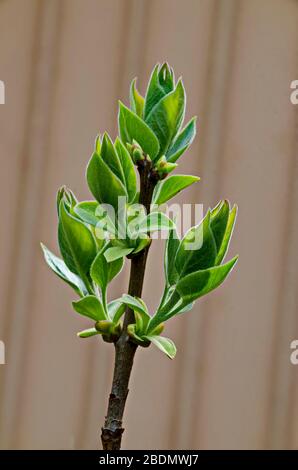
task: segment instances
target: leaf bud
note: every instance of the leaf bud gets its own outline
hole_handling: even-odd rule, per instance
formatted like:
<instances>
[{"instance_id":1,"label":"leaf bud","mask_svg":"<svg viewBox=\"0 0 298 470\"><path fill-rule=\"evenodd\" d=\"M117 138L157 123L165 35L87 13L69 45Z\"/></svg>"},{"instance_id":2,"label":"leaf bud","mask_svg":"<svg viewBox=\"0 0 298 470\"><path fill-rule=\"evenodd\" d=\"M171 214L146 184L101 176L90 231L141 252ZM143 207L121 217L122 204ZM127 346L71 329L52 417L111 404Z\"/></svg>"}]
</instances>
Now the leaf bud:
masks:
<instances>
[{"instance_id":1,"label":"leaf bud","mask_svg":"<svg viewBox=\"0 0 298 470\"><path fill-rule=\"evenodd\" d=\"M169 162L167 161L165 156L162 156L158 161L156 165L156 170L160 178L164 177L166 176L178 166L176 163Z\"/></svg>"}]
</instances>

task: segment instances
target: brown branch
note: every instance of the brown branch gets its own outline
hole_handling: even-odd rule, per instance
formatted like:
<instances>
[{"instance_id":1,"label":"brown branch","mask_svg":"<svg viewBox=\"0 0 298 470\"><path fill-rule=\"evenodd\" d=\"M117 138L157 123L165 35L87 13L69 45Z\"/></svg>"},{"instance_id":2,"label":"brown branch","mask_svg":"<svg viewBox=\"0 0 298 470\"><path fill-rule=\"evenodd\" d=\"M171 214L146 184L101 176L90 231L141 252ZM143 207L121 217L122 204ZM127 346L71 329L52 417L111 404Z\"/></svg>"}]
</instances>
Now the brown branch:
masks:
<instances>
[{"instance_id":1,"label":"brown branch","mask_svg":"<svg viewBox=\"0 0 298 470\"><path fill-rule=\"evenodd\" d=\"M130 341L127 332L127 325L134 323L134 314L132 310L127 308L125 315L122 334L115 345L115 359L112 389L109 398L108 409L101 435L102 445L104 450L119 450L121 446L122 432L123 434L122 422L128 390L128 386L137 345ZM149 213L154 188L158 180L157 176L152 171L152 163L146 159L139 162L138 167L140 175L140 203L145 206L147 213ZM141 297L149 246L131 259L130 277L128 293L133 296Z\"/></svg>"}]
</instances>

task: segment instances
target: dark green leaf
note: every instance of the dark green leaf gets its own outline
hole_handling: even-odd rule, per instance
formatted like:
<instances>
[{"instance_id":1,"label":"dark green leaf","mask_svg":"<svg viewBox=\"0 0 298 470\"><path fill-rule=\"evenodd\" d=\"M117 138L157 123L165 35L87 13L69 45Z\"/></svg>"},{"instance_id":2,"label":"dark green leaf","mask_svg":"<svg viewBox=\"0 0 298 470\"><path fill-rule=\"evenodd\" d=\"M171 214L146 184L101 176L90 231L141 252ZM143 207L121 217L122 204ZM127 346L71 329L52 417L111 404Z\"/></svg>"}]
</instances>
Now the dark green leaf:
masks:
<instances>
[{"instance_id":1,"label":"dark green leaf","mask_svg":"<svg viewBox=\"0 0 298 470\"><path fill-rule=\"evenodd\" d=\"M171 146L166 153L166 157L169 162L176 162L177 160L185 151L191 144L195 136L196 132L196 118L194 117L177 136Z\"/></svg>"},{"instance_id":2,"label":"dark green leaf","mask_svg":"<svg viewBox=\"0 0 298 470\"><path fill-rule=\"evenodd\" d=\"M228 220L225 233L219 250L215 261L215 264L220 264L224 258L229 246L229 244L233 230L235 223L237 212L237 206L234 206L232 210L230 211Z\"/></svg>"},{"instance_id":3,"label":"dark green leaf","mask_svg":"<svg viewBox=\"0 0 298 470\"><path fill-rule=\"evenodd\" d=\"M173 69L171 69L167 63L164 63L161 67L158 74L159 84L160 86L166 94L170 93L174 88L174 76Z\"/></svg>"},{"instance_id":4,"label":"dark green leaf","mask_svg":"<svg viewBox=\"0 0 298 470\"><path fill-rule=\"evenodd\" d=\"M175 264L175 259L177 251L179 247L180 243L176 230L173 228L170 232L166 243L164 265L166 281L166 285L169 286L175 285L179 278L179 275L176 269Z\"/></svg>"},{"instance_id":5,"label":"dark green leaf","mask_svg":"<svg viewBox=\"0 0 298 470\"><path fill-rule=\"evenodd\" d=\"M85 224L69 214L63 201L61 200L59 214L60 212L58 235L60 249L63 259L70 270L81 277L89 291L88 282L88 275L91 264L96 255L96 243L94 237Z\"/></svg>"},{"instance_id":6,"label":"dark green leaf","mask_svg":"<svg viewBox=\"0 0 298 470\"><path fill-rule=\"evenodd\" d=\"M228 221L230 208L228 201L222 201L211 211L210 226L216 243L217 251L219 251L224 237Z\"/></svg>"},{"instance_id":7,"label":"dark green leaf","mask_svg":"<svg viewBox=\"0 0 298 470\"><path fill-rule=\"evenodd\" d=\"M217 255L216 246L213 234L210 228L210 210L199 225L190 229L181 242L176 255L176 268L180 276L183 277L191 272L204 269L213 266Z\"/></svg>"}]
</instances>

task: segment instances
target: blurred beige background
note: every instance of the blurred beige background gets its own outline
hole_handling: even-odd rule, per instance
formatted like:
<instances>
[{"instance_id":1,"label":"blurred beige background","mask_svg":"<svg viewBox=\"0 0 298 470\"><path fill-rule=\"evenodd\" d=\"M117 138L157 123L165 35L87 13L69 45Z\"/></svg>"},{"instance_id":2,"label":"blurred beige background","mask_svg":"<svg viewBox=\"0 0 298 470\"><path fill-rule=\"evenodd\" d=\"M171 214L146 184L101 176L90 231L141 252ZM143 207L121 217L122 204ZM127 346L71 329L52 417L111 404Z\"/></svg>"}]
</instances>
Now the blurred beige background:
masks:
<instances>
[{"instance_id":1,"label":"blurred beige background","mask_svg":"<svg viewBox=\"0 0 298 470\"><path fill-rule=\"evenodd\" d=\"M187 117L198 115L198 134L195 142L182 161L179 171L201 175L202 181L177 199L181 202L203 202L206 209L225 197L239 205L239 214L229 257L239 252L241 260L224 286L197 303L193 312L169 323L165 333L174 339L178 348L177 358L172 362L155 349L137 351L125 419L124 447L150 449L298 448L298 367L290 363L290 342L298 337L297 291L298 187L297 151L298 107L290 103L290 82L298 77L298 0L0 0L0 78L6 85L6 104L0 106L1 199L0 338L6 345L6 365L0 365L0 448L71 449L97 448L111 382L113 349L96 338L84 341L76 338L76 332L89 324L71 310L72 291L50 272L44 263L39 245L40 239L57 253L55 193L58 187L66 183L82 200L90 197L84 178L84 172L97 132L107 130L115 137L118 97L127 103L129 83L137 75L142 92L155 62L168 61L183 78L188 95ZM144 295L152 309L156 305L163 281L161 262L162 244L157 242L151 251ZM127 289L127 269L117 284L113 284L112 294L115 298Z\"/></svg>"}]
</instances>

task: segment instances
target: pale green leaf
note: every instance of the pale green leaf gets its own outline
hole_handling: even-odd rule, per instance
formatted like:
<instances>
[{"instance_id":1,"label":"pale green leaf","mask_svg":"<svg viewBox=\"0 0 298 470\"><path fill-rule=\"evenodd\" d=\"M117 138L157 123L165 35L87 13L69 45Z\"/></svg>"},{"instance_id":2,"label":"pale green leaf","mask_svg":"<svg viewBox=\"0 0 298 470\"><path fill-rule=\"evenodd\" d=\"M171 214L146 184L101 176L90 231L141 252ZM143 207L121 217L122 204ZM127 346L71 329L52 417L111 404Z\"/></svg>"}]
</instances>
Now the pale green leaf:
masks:
<instances>
[{"instance_id":1,"label":"pale green leaf","mask_svg":"<svg viewBox=\"0 0 298 470\"><path fill-rule=\"evenodd\" d=\"M73 307L76 312L89 318L95 321L95 322L101 320L106 320L107 318L101 302L95 295L89 295L84 297L78 301L72 303Z\"/></svg>"},{"instance_id":2,"label":"pale green leaf","mask_svg":"<svg viewBox=\"0 0 298 470\"><path fill-rule=\"evenodd\" d=\"M148 86L145 99L144 114L145 119L150 113L152 109L164 96L172 91L174 87L174 78L173 71L165 63L161 68L160 64L157 64L154 69L151 75Z\"/></svg>"},{"instance_id":3,"label":"pale green leaf","mask_svg":"<svg viewBox=\"0 0 298 470\"><path fill-rule=\"evenodd\" d=\"M93 280L96 284L100 286L102 293L106 291L107 286L112 280L121 270L123 266L123 258L116 259L109 262L106 260L105 253L105 248L98 253L91 266L90 273Z\"/></svg>"},{"instance_id":4,"label":"pale green leaf","mask_svg":"<svg viewBox=\"0 0 298 470\"><path fill-rule=\"evenodd\" d=\"M124 257L131 253L135 249L131 248L111 247L106 250L104 254L105 257L108 262L111 262Z\"/></svg>"},{"instance_id":5,"label":"pale green leaf","mask_svg":"<svg viewBox=\"0 0 298 470\"><path fill-rule=\"evenodd\" d=\"M135 315L136 323L136 333L140 335L145 332L148 324L151 318L148 311L147 307L143 300L137 297L133 297L127 294L122 296L121 301L133 311Z\"/></svg>"},{"instance_id":6,"label":"pale green leaf","mask_svg":"<svg viewBox=\"0 0 298 470\"><path fill-rule=\"evenodd\" d=\"M128 294L125 294L119 299L133 310L145 315L150 319L150 315L149 315L147 307L144 301L138 297L134 297Z\"/></svg>"},{"instance_id":7,"label":"pale green leaf","mask_svg":"<svg viewBox=\"0 0 298 470\"><path fill-rule=\"evenodd\" d=\"M207 269L191 273L186 276L179 281L176 287L178 292L185 302L189 303L206 294L218 287L225 279L232 269L237 261L238 255L231 260L225 264Z\"/></svg>"},{"instance_id":8,"label":"pale green leaf","mask_svg":"<svg viewBox=\"0 0 298 470\"><path fill-rule=\"evenodd\" d=\"M90 273L92 279L100 288L102 292L105 292L108 284L108 264L104 256L102 251L100 251L96 256L91 266Z\"/></svg>"},{"instance_id":9,"label":"pale green leaf","mask_svg":"<svg viewBox=\"0 0 298 470\"><path fill-rule=\"evenodd\" d=\"M159 156L164 155L167 151L179 130L184 117L185 103L185 91L181 80L179 80L174 91L165 96L155 105L146 119L146 122L157 137L160 145Z\"/></svg>"},{"instance_id":10,"label":"pale green leaf","mask_svg":"<svg viewBox=\"0 0 298 470\"><path fill-rule=\"evenodd\" d=\"M130 156L126 148L121 141L117 138L115 142L115 147L119 157L120 162L122 167L124 178L124 184L125 184L128 196L128 202L131 203L133 202L136 196L137 190L137 179L135 170L134 165Z\"/></svg>"},{"instance_id":11,"label":"pale green leaf","mask_svg":"<svg viewBox=\"0 0 298 470\"><path fill-rule=\"evenodd\" d=\"M117 324L119 321L125 310L125 306L122 302L121 299L117 299L112 301L108 304L108 312L110 319L114 322L112 323Z\"/></svg>"},{"instance_id":12,"label":"pale green leaf","mask_svg":"<svg viewBox=\"0 0 298 470\"><path fill-rule=\"evenodd\" d=\"M116 211L118 207L118 197L127 197L126 190L121 180L113 173L109 167L97 153L94 153L89 162L87 169L87 181L91 192L95 198L100 203L109 204L113 206Z\"/></svg>"},{"instance_id":13,"label":"pale green leaf","mask_svg":"<svg viewBox=\"0 0 298 470\"><path fill-rule=\"evenodd\" d=\"M73 209L75 213L80 219L86 223L96 227L97 224L99 220L96 214L97 210L98 210L99 204L97 201L84 201L75 205Z\"/></svg>"},{"instance_id":14,"label":"pale green leaf","mask_svg":"<svg viewBox=\"0 0 298 470\"><path fill-rule=\"evenodd\" d=\"M120 102L119 105L119 130L122 142L126 145L128 143L132 144L134 140L138 142L144 152L151 157L153 161L159 153L159 143L157 138L154 133L142 119L134 113L128 108Z\"/></svg>"},{"instance_id":15,"label":"pale green leaf","mask_svg":"<svg viewBox=\"0 0 298 470\"><path fill-rule=\"evenodd\" d=\"M45 260L48 265L52 270L54 272L62 279L66 282L81 296L86 295L87 291L86 287L80 277L76 274L69 270L64 261L52 253L46 246L41 243L41 245L44 255Z\"/></svg>"},{"instance_id":16,"label":"pale green leaf","mask_svg":"<svg viewBox=\"0 0 298 470\"><path fill-rule=\"evenodd\" d=\"M177 351L176 347L174 343L171 339L161 336L149 335L151 336L144 336L143 338L147 339L150 341L164 353L172 360L175 356Z\"/></svg>"},{"instance_id":17,"label":"pale green leaf","mask_svg":"<svg viewBox=\"0 0 298 470\"><path fill-rule=\"evenodd\" d=\"M161 205L166 202L172 198L181 191L199 180L200 178L195 176L189 175L172 175L167 178L159 182L155 188L153 196L153 204Z\"/></svg>"},{"instance_id":18,"label":"pale green leaf","mask_svg":"<svg viewBox=\"0 0 298 470\"><path fill-rule=\"evenodd\" d=\"M130 106L133 112L135 113L141 118L143 117L144 101L144 97L140 95L136 87L136 83L137 79L136 78L131 82L130 91Z\"/></svg>"},{"instance_id":19,"label":"pale green leaf","mask_svg":"<svg viewBox=\"0 0 298 470\"><path fill-rule=\"evenodd\" d=\"M86 338L94 336L100 334L99 330L98 332L94 327L92 328L83 330L77 333L77 336L81 338Z\"/></svg>"},{"instance_id":20,"label":"pale green leaf","mask_svg":"<svg viewBox=\"0 0 298 470\"><path fill-rule=\"evenodd\" d=\"M163 230L171 230L174 226L174 224L172 220L162 212L154 211L156 212L152 212L139 224L138 233L146 233Z\"/></svg>"},{"instance_id":21,"label":"pale green leaf","mask_svg":"<svg viewBox=\"0 0 298 470\"><path fill-rule=\"evenodd\" d=\"M125 182L123 170L120 161L118 154L115 149L113 143L111 139L107 133L105 133L102 140L100 156L106 164L110 169L114 175L116 175L121 182L125 185Z\"/></svg>"}]
</instances>

